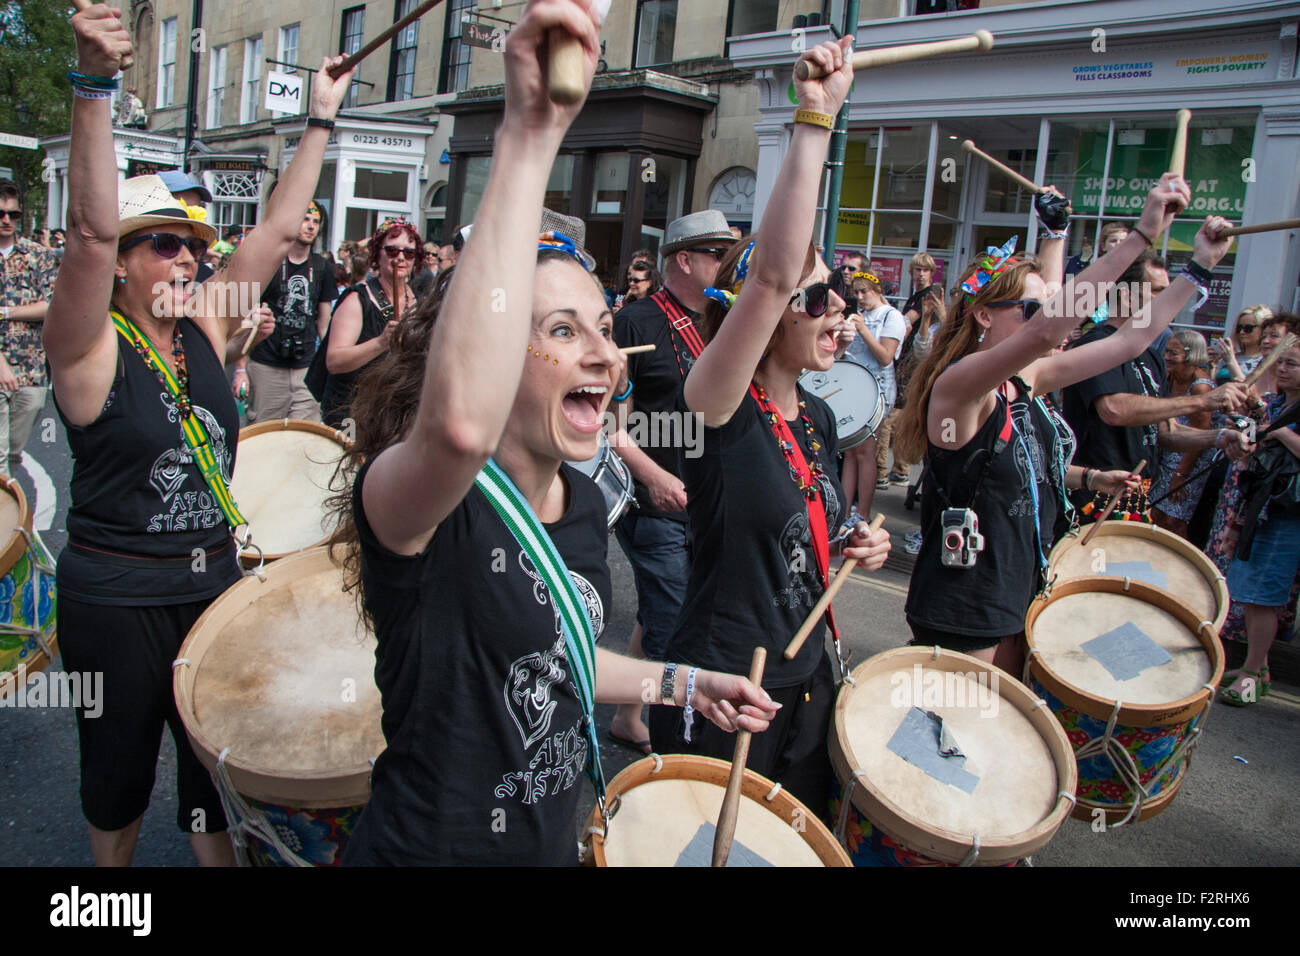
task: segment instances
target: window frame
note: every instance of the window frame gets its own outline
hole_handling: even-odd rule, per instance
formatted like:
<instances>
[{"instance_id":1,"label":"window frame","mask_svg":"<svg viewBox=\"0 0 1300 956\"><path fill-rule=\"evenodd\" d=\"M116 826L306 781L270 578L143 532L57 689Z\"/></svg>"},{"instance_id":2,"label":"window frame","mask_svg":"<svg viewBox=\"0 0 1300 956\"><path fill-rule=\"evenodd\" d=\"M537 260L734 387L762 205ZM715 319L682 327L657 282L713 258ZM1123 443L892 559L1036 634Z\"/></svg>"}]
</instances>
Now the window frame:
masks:
<instances>
[{"instance_id":1,"label":"window frame","mask_svg":"<svg viewBox=\"0 0 1300 956\"><path fill-rule=\"evenodd\" d=\"M417 53L419 42L419 18L407 27L395 34L390 43L389 72L387 94L387 102L400 101L414 98ZM416 7L416 0L395 0L394 24ZM409 36L411 41L409 46L399 46L405 36ZM409 69L402 70L404 62ZM403 77L408 81L402 84Z\"/></svg>"},{"instance_id":2,"label":"window frame","mask_svg":"<svg viewBox=\"0 0 1300 956\"><path fill-rule=\"evenodd\" d=\"M226 90L228 67L228 43L212 49L210 56L206 111L206 128L210 130L217 129L223 125L224 111L224 94Z\"/></svg>"},{"instance_id":3,"label":"window frame","mask_svg":"<svg viewBox=\"0 0 1300 956\"><path fill-rule=\"evenodd\" d=\"M357 52L364 43L365 17L366 5L362 3L345 9L341 12L339 51L345 55ZM358 81L361 67L359 67L340 107L342 109L356 107L360 94L360 85ZM349 22L350 18L357 18L357 29L354 35L349 30ZM355 36L357 46L349 48L349 36Z\"/></svg>"},{"instance_id":4,"label":"window frame","mask_svg":"<svg viewBox=\"0 0 1300 956\"><path fill-rule=\"evenodd\" d=\"M240 125L257 122L262 74L261 64L263 44L263 37L259 34L244 39L244 60L241 87L240 108Z\"/></svg>"},{"instance_id":5,"label":"window frame","mask_svg":"<svg viewBox=\"0 0 1300 956\"><path fill-rule=\"evenodd\" d=\"M675 50L675 39L676 17L678 10L678 0L637 0L632 56L632 70L652 69L654 66L672 63ZM643 16L645 9L648 5L657 5L673 3L674 25L674 36L669 46L666 59L655 59L651 62L640 63L639 52L642 34Z\"/></svg>"},{"instance_id":6,"label":"window frame","mask_svg":"<svg viewBox=\"0 0 1300 956\"><path fill-rule=\"evenodd\" d=\"M174 16L161 21L159 25L159 51L156 108L161 109L173 106L175 88L176 45L178 30L178 17ZM171 34L169 45L167 35L169 27Z\"/></svg>"},{"instance_id":7,"label":"window frame","mask_svg":"<svg viewBox=\"0 0 1300 956\"><path fill-rule=\"evenodd\" d=\"M472 61L472 47L461 38L461 27L463 15L475 9L474 0L448 0L438 79L437 94L456 93L468 88L470 68Z\"/></svg>"}]
</instances>

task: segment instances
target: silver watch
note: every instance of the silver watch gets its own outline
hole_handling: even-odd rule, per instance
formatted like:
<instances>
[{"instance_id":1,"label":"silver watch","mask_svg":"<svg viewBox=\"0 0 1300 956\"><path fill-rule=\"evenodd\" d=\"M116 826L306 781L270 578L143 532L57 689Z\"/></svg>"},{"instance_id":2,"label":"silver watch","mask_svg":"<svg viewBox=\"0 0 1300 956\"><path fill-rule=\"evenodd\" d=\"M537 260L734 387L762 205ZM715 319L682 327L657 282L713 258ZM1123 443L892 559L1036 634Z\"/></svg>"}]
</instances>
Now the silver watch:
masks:
<instances>
[{"instance_id":1,"label":"silver watch","mask_svg":"<svg viewBox=\"0 0 1300 956\"><path fill-rule=\"evenodd\" d=\"M676 663L667 663L664 667L661 683L661 703L666 706L675 706L675 677L678 666Z\"/></svg>"}]
</instances>

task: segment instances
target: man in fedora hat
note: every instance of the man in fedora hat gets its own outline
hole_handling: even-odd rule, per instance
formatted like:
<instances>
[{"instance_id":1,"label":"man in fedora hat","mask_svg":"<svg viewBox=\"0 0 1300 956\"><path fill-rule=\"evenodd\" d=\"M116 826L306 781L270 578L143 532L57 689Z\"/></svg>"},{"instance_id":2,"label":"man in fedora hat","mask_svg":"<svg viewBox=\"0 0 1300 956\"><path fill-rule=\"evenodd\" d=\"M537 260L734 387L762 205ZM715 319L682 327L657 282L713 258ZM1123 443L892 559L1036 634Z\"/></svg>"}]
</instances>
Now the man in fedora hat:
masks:
<instances>
[{"instance_id":1,"label":"man in fedora hat","mask_svg":"<svg viewBox=\"0 0 1300 956\"><path fill-rule=\"evenodd\" d=\"M629 397L626 405L643 414L676 413L676 396L695 359L700 341L692 326L705 304L704 289L713 284L719 262L736 241L723 213L707 209L670 222L660 252L664 256L662 289L623 307L615 318L615 336L619 347L654 344L655 351L628 356ZM639 447L621 426L613 443L633 474L639 508L627 513L615 528L619 540L633 567L638 596L637 623L630 640L629 654L661 660L683 602L690 571L685 488L680 476L678 447ZM642 720L640 705L621 705L610 725L610 736L617 742L649 754L649 733Z\"/></svg>"}]
</instances>

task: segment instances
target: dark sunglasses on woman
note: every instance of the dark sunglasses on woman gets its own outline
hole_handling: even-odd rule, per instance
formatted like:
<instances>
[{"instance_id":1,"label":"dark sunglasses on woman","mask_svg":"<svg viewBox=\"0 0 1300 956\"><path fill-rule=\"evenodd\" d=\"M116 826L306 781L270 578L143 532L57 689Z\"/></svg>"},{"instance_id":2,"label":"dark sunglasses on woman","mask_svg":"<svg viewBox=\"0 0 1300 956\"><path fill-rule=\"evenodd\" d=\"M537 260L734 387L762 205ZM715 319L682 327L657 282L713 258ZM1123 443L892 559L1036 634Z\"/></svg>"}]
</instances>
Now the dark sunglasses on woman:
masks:
<instances>
[{"instance_id":1,"label":"dark sunglasses on woman","mask_svg":"<svg viewBox=\"0 0 1300 956\"><path fill-rule=\"evenodd\" d=\"M1002 300L989 303L987 308L999 308L1017 306L1021 308L1021 321L1028 321L1032 315L1043 307L1042 301L1038 300Z\"/></svg>"},{"instance_id":2,"label":"dark sunglasses on woman","mask_svg":"<svg viewBox=\"0 0 1300 956\"><path fill-rule=\"evenodd\" d=\"M400 256L413 261L417 255L417 250L413 247L399 247L386 244L383 248L384 252L391 258L396 258Z\"/></svg>"},{"instance_id":3,"label":"dark sunglasses on woman","mask_svg":"<svg viewBox=\"0 0 1300 956\"><path fill-rule=\"evenodd\" d=\"M818 318L825 315L829 307L830 292L832 287L830 282L820 282L810 286L796 291L792 296L789 304L795 311L804 312L811 318Z\"/></svg>"},{"instance_id":4,"label":"dark sunglasses on woman","mask_svg":"<svg viewBox=\"0 0 1300 956\"><path fill-rule=\"evenodd\" d=\"M1245 333L1252 333L1259 327L1256 323L1251 325L1237 325L1235 331Z\"/></svg>"},{"instance_id":5,"label":"dark sunglasses on woman","mask_svg":"<svg viewBox=\"0 0 1300 956\"><path fill-rule=\"evenodd\" d=\"M208 242L196 236L183 236L172 233L154 233L134 237L120 244L119 251L124 251L148 241L152 242L154 252L163 259L174 259L179 255L182 248L187 248L194 260L200 260L208 248Z\"/></svg>"}]
</instances>

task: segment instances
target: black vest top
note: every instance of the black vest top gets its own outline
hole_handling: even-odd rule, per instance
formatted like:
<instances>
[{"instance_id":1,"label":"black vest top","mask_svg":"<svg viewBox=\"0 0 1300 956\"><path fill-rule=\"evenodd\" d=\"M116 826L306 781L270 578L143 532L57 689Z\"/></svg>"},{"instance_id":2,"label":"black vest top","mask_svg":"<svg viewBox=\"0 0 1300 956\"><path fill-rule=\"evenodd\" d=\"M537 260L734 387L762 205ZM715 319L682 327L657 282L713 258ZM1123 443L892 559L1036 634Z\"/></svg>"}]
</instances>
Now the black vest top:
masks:
<instances>
[{"instance_id":1,"label":"black vest top","mask_svg":"<svg viewBox=\"0 0 1300 956\"><path fill-rule=\"evenodd\" d=\"M70 508L67 519L69 543L58 559L57 587L67 596L92 603L120 605L160 605L186 603L214 597L240 578L230 530L184 440L177 405L134 347L118 333L118 369L100 416L87 427L74 426L62 415L73 459ZM239 421L236 406L221 363L201 329L190 319L179 319L193 405L208 434L227 481L233 470Z\"/></svg>"},{"instance_id":2,"label":"black vest top","mask_svg":"<svg viewBox=\"0 0 1300 956\"><path fill-rule=\"evenodd\" d=\"M373 365L380 357L376 357L361 367L350 372L334 374L330 373L326 381L321 404L323 421L334 427L340 427L349 412L357 381L364 371ZM378 282L371 277L344 292L335 303L334 312L352 293L358 296L362 313L362 326L356 344L361 344L377 337L382 333L388 321L372 300L366 287L373 281L377 287ZM328 341L333 329L332 323L322 347L328 349Z\"/></svg>"},{"instance_id":3,"label":"black vest top","mask_svg":"<svg viewBox=\"0 0 1300 956\"><path fill-rule=\"evenodd\" d=\"M1004 449L994 457L981 484L979 477L1006 423L1008 405L1001 395L994 411L972 439L962 448L949 450L930 443L922 494L922 544L911 579L905 610L909 620L932 629L961 635L985 637L1016 635L1023 630L1026 611L1040 587L1040 553L1045 558L1053 545L1053 528L1062 507L1064 471L1074 453L1074 435L1056 411L1034 401L1023 381L1014 379L1019 394L1009 403L1013 429ZM985 545L973 568L955 568L942 565L941 512L946 507L974 509Z\"/></svg>"}]
</instances>

